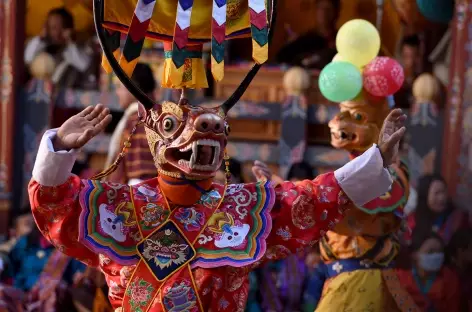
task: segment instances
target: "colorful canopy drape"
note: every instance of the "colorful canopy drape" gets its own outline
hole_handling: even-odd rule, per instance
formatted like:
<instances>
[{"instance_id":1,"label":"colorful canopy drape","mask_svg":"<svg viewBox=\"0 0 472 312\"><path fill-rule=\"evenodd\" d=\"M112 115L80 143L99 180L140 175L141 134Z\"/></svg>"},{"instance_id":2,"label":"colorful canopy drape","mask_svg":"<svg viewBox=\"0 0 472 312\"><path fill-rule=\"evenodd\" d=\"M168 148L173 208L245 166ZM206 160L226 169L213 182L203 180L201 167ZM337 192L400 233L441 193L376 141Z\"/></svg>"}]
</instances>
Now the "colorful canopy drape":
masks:
<instances>
[{"instance_id":1,"label":"colorful canopy drape","mask_svg":"<svg viewBox=\"0 0 472 312\"><path fill-rule=\"evenodd\" d=\"M253 45L253 59L260 64L264 63L268 57L268 30L267 13L265 0L163 0L104 0L103 26L109 30L107 34L110 44L110 48L118 58L119 52L119 47L113 39L121 32L127 34L126 42L120 57L120 65L130 77L139 58L145 38L165 41L165 64L162 81L163 86L169 88L204 88L208 86L202 59L202 45L206 42L211 42L211 63L212 73L215 80L220 81L224 75L224 63L225 41L233 38L244 37L252 37ZM111 69L104 58L103 66L107 70Z\"/></svg>"}]
</instances>

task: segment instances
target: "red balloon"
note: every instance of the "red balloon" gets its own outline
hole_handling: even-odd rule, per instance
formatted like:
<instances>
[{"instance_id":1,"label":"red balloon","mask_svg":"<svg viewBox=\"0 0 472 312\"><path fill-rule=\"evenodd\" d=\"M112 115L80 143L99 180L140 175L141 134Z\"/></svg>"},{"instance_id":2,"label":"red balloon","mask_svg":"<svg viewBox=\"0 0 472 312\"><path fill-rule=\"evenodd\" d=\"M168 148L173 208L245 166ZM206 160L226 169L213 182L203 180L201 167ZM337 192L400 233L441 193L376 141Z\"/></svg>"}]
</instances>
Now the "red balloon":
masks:
<instances>
[{"instance_id":1,"label":"red balloon","mask_svg":"<svg viewBox=\"0 0 472 312\"><path fill-rule=\"evenodd\" d=\"M394 59L387 57L377 57L366 65L363 71L363 85L365 90L372 95L378 97L385 97L396 93L402 86L405 78L402 66Z\"/></svg>"}]
</instances>

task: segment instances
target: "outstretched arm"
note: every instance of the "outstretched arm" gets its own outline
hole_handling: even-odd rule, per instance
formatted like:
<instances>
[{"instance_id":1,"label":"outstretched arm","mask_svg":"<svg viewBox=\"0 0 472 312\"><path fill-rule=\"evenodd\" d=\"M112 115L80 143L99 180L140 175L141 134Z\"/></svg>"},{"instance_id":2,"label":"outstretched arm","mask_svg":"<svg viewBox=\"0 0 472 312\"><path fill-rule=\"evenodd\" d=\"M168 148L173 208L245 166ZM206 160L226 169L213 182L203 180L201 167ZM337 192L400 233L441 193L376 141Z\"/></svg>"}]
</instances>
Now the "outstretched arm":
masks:
<instances>
[{"instance_id":1,"label":"outstretched arm","mask_svg":"<svg viewBox=\"0 0 472 312\"><path fill-rule=\"evenodd\" d=\"M391 113L385 122L378 145L373 146L363 154L336 171L319 176L314 181L306 180L298 183L284 182L279 185L275 186L276 196L276 205L273 210L273 226L268 241L269 248L267 254L268 259L275 259L313 244L343 218L346 209L354 206L362 206L373 199L385 193L390 187L392 180L388 171L385 167L389 165L397 150L397 144L405 130L402 126L405 117L397 110ZM268 179L267 171L256 165L253 169L258 179Z\"/></svg>"},{"instance_id":2,"label":"outstretched arm","mask_svg":"<svg viewBox=\"0 0 472 312\"><path fill-rule=\"evenodd\" d=\"M29 195L31 207L38 226L43 234L47 238L59 249L68 255L92 265L98 265L98 256L79 243L79 217L82 210L79 195L86 181L82 181L76 176L71 174L71 170L75 161L77 150L87 143L90 139L104 129L111 119L108 109L98 104L95 108L90 107L66 121L59 129L47 131L42 139L33 171L33 177L29 185Z\"/></svg>"}]
</instances>

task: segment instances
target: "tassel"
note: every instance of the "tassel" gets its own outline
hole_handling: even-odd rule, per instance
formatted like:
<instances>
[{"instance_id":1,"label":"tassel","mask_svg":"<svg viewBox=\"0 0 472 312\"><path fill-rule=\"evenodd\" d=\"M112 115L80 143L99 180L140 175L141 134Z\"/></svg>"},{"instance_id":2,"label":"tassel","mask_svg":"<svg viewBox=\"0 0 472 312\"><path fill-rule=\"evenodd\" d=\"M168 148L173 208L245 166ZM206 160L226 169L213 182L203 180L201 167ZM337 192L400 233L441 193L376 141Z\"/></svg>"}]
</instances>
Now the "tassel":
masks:
<instances>
[{"instance_id":1,"label":"tassel","mask_svg":"<svg viewBox=\"0 0 472 312\"><path fill-rule=\"evenodd\" d=\"M181 52L185 50L188 42L188 36L190 28L192 8L193 6L193 0L178 0L175 26L172 47L172 60L176 68L179 69L184 65L185 59L181 57Z\"/></svg>"},{"instance_id":2,"label":"tassel","mask_svg":"<svg viewBox=\"0 0 472 312\"><path fill-rule=\"evenodd\" d=\"M121 35L119 31L105 30L105 43L113 53L115 59L119 59L120 55L120 43ZM103 54L102 59L102 66L105 71L107 74L111 74L113 71L110 64L109 63L108 59Z\"/></svg>"},{"instance_id":3,"label":"tassel","mask_svg":"<svg viewBox=\"0 0 472 312\"><path fill-rule=\"evenodd\" d=\"M136 123L136 124L131 131L130 135L129 136L125 142L121 151L116 160L107 168L101 172L95 175L90 179L95 180L101 180L106 177L113 173L118 167L125 155L129 147L131 147L131 139L133 135L134 135L136 131L138 126L144 122L141 120Z\"/></svg>"},{"instance_id":4,"label":"tassel","mask_svg":"<svg viewBox=\"0 0 472 312\"><path fill-rule=\"evenodd\" d=\"M162 73L161 86L165 88L172 88L176 89L189 88L195 89L198 88L207 88L208 84L203 61L202 58L202 45L197 45L189 46L182 50L174 51L170 42L164 42L165 58L163 71ZM175 58L184 65L177 67L174 62L173 58Z\"/></svg>"},{"instance_id":5,"label":"tassel","mask_svg":"<svg viewBox=\"0 0 472 312\"><path fill-rule=\"evenodd\" d=\"M226 0L213 0L212 21L212 25L211 32L212 30L211 47L211 69L213 76L216 81L221 81L224 76L224 56L225 52L226 20Z\"/></svg>"},{"instance_id":6,"label":"tassel","mask_svg":"<svg viewBox=\"0 0 472 312\"><path fill-rule=\"evenodd\" d=\"M139 60L144 43L148 27L152 17L156 2L156 0L138 0L128 33L120 60L120 65L130 78L131 77L135 67Z\"/></svg>"},{"instance_id":7,"label":"tassel","mask_svg":"<svg viewBox=\"0 0 472 312\"><path fill-rule=\"evenodd\" d=\"M267 16L265 4L265 0L248 0L249 2L251 32L253 53L252 53L254 61L259 64L262 64L267 61L268 57L268 29Z\"/></svg>"}]
</instances>

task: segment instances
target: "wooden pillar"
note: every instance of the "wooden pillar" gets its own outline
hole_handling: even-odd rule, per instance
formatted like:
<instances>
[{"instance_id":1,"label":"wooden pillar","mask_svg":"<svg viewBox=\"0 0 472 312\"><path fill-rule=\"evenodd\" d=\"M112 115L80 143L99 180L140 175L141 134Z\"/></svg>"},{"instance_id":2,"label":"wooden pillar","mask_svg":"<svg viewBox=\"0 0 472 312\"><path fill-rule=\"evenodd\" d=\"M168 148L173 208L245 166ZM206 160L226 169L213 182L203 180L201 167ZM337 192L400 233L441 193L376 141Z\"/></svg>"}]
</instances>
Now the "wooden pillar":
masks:
<instances>
[{"instance_id":1,"label":"wooden pillar","mask_svg":"<svg viewBox=\"0 0 472 312\"><path fill-rule=\"evenodd\" d=\"M9 211L12 201L13 185L13 160L15 117L15 104L17 100L18 87L21 82L23 70L24 22L26 0L5 0L0 2L0 235L4 235L7 231Z\"/></svg>"},{"instance_id":2,"label":"wooden pillar","mask_svg":"<svg viewBox=\"0 0 472 312\"><path fill-rule=\"evenodd\" d=\"M456 8L455 17L452 26L453 31L449 86L448 87L448 98L445 113L445 128L444 132L442 166L442 173L448 184L450 194L457 205L470 209L470 203L472 199L472 92L471 84L472 80L472 74L471 70L472 66L472 31L470 28L472 25L472 0L460 0L456 2Z\"/></svg>"}]
</instances>

